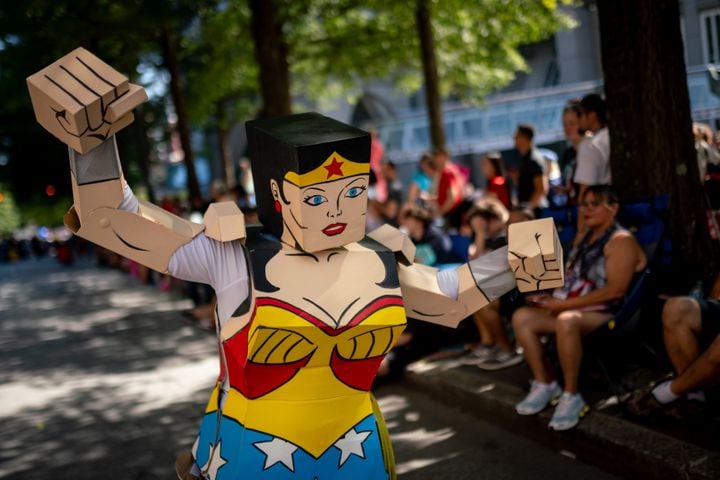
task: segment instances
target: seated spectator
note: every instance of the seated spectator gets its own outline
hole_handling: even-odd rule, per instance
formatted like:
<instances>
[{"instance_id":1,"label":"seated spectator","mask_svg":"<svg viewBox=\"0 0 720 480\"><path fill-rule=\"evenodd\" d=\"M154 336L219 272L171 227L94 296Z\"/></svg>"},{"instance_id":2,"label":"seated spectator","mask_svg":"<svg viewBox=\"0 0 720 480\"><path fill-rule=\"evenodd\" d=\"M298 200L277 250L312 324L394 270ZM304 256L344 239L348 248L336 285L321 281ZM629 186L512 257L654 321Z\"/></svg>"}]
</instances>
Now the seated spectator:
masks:
<instances>
[{"instance_id":1,"label":"seated spectator","mask_svg":"<svg viewBox=\"0 0 720 480\"><path fill-rule=\"evenodd\" d=\"M509 318L518 305L518 291L515 290L491 302L487 306L473 314L473 320L478 330L480 342L462 361L464 364L475 365L484 370L496 370L515 365L521 362L523 357L517 354L508 336L506 327L502 318ZM506 233L506 225L534 219L533 213L528 209L517 207L509 215L505 211L505 216L497 217L484 221L489 225L495 225L500 222L502 218L506 218L507 222L500 223L502 234L496 234L491 242L484 243L486 248L482 253L488 252L507 244ZM496 213L482 213L481 207L476 211L471 212L471 221L477 228L478 222L477 217L484 215L495 215ZM491 226L486 231L496 228ZM479 228L477 235L482 234Z\"/></svg>"},{"instance_id":2,"label":"seated spectator","mask_svg":"<svg viewBox=\"0 0 720 480\"><path fill-rule=\"evenodd\" d=\"M432 200L435 188L434 189L437 178L437 171L432 160L432 156L428 153L424 153L421 158L418 165L418 170L412 178L408 188L407 203L411 203L426 204Z\"/></svg>"},{"instance_id":3,"label":"seated spectator","mask_svg":"<svg viewBox=\"0 0 720 480\"><path fill-rule=\"evenodd\" d=\"M540 412L553 400L559 397L559 401L548 427L555 430L566 430L575 427L589 408L578 391L578 381L582 352L581 337L608 322L619 309L635 274L645 268L646 258L642 249L632 234L617 223L618 198L610 186L594 185L585 189L579 207L587 230L570 253L565 272L565 285L553 291L551 295L526 296L526 301L533 306L519 308L512 316L512 325L534 377L530 392L515 408L519 415L532 415ZM550 376L545 364L541 336L554 333L564 382L563 389Z\"/></svg>"},{"instance_id":4,"label":"seated spectator","mask_svg":"<svg viewBox=\"0 0 720 480\"><path fill-rule=\"evenodd\" d=\"M486 194L494 196L508 209L511 207L511 191L510 186L505 177L504 165L500 153L496 152L490 152L483 158L482 167L482 171L486 181Z\"/></svg>"},{"instance_id":5,"label":"seated spectator","mask_svg":"<svg viewBox=\"0 0 720 480\"><path fill-rule=\"evenodd\" d=\"M387 185L387 197L385 201L382 205L383 211L383 216L386 222L395 227L398 227L398 217L403 201L403 187L402 183L398 178L395 164L391 161L387 161L382 164L382 169Z\"/></svg>"},{"instance_id":6,"label":"seated spectator","mask_svg":"<svg viewBox=\"0 0 720 480\"><path fill-rule=\"evenodd\" d=\"M504 206L492 197L476 201L467 214L467 220L472 232L472 241L468 255L470 259L477 258L507 244L506 233L506 223L510 214Z\"/></svg>"},{"instance_id":7,"label":"seated spectator","mask_svg":"<svg viewBox=\"0 0 720 480\"><path fill-rule=\"evenodd\" d=\"M626 404L626 409L632 414L639 416L647 416L665 413L672 416L678 416L674 409L681 399L701 402L705 400L703 388L720 379L720 314L720 275L717 276L710 294L710 298L698 299L691 297L674 297L669 299L664 306L662 314L664 343L675 373L675 378L638 390L631 396Z\"/></svg>"},{"instance_id":8,"label":"seated spectator","mask_svg":"<svg viewBox=\"0 0 720 480\"><path fill-rule=\"evenodd\" d=\"M401 376L407 365L438 350L446 339L454 330L440 325L408 318L408 322L405 330L401 335L390 354L384 358L378 371L377 379L393 379ZM435 265L461 262L452 251L452 247L450 239L442 230L432 224L433 219L430 210L415 204L407 204L400 213L400 227L411 239L416 247L415 262L426 265Z\"/></svg>"},{"instance_id":9,"label":"seated spectator","mask_svg":"<svg viewBox=\"0 0 720 480\"><path fill-rule=\"evenodd\" d=\"M452 251L452 245L449 237L440 229L432 224L433 219L430 211L418 205L406 205L400 215L400 222L401 228L411 239L416 246L416 262L426 265L456 263L461 261Z\"/></svg>"}]
</instances>

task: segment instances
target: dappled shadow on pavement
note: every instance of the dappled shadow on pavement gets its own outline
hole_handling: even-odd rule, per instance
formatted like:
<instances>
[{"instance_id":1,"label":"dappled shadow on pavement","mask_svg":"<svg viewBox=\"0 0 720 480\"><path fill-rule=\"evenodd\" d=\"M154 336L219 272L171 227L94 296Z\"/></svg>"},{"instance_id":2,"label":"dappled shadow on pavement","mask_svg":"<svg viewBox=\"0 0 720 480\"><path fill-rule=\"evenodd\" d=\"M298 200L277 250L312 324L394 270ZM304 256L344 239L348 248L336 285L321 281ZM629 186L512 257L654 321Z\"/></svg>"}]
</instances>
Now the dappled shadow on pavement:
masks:
<instances>
[{"instance_id":1,"label":"dappled shadow on pavement","mask_svg":"<svg viewBox=\"0 0 720 480\"><path fill-rule=\"evenodd\" d=\"M40 261L0 266L2 285L0 295L0 477L16 479L110 478L139 479L172 478L175 454L192 446L204 405L218 372L214 337L184 324L178 311L191 306L188 302L151 287L137 285L132 278L119 272L98 269L88 262L65 268L47 258Z\"/></svg>"}]
</instances>

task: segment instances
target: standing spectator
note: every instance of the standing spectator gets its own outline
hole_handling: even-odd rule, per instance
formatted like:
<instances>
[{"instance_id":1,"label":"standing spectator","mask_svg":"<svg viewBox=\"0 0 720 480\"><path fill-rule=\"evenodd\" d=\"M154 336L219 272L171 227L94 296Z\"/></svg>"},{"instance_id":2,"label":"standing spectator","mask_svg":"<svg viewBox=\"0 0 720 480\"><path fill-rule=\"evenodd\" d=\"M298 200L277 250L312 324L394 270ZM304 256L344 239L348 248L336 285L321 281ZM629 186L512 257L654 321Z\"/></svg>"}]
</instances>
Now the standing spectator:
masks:
<instances>
[{"instance_id":1,"label":"standing spectator","mask_svg":"<svg viewBox=\"0 0 720 480\"><path fill-rule=\"evenodd\" d=\"M510 187L505 176L504 166L502 158L499 152L490 152L483 157L482 166L482 171L486 181L486 193L495 197L508 209L511 207L511 192Z\"/></svg>"},{"instance_id":2,"label":"standing spectator","mask_svg":"<svg viewBox=\"0 0 720 480\"><path fill-rule=\"evenodd\" d=\"M579 118L581 112L580 99L575 99L569 101L563 110L562 117L563 129L567 142L567 146L560 158L560 167L562 175L563 183L559 190L567 197L567 204L574 205L577 201L579 192L579 188L574 179L577 166L577 152L582 141L585 137L585 132L580 126Z\"/></svg>"},{"instance_id":3,"label":"standing spectator","mask_svg":"<svg viewBox=\"0 0 720 480\"><path fill-rule=\"evenodd\" d=\"M683 397L691 401L705 401L703 388L715 383L720 377L720 289L720 275L717 276L710 294L710 298L700 299L689 297L674 297L669 299L664 306L662 314L664 343L675 373L675 378L635 391L625 406L630 413L639 416L647 416L661 412L669 413Z\"/></svg>"},{"instance_id":4,"label":"standing spectator","mask_svg":"<svg viewBox=\"0 0 720 480\"><path fill-rule=\"evenodd\" d=\"M533 145L534 129L530 124L519 124L514 136L515 148L519 155L520 159L516 182L518 203L532 209L537 209L547 206L548 182L545 161L542 155Z\"/></svg>"},{"instance_id":5,"label":"standing spectator","mask_svg":"<svg viewBox=\"0 0 720 480\"><path fill-rule=\"evenodd\" d=\"M706 174L708 170L708 164L712 165L716 165L720 159L720 155L716 147L712 141L714 137L712 131L708 125L699 123L693 123L693 131L699 171L701 182L704 183L706 179Z\"/></svg>"},{"instance_id":6,"label":"standing spectator","mask_svg":"<svg viewBox=\"0 0 720 480\"><path fill-rule=\"evenodd\" d=\"M585 139L580 144L577 155L577 165L574 180L578 185L578 194L580 199L586 187L593 185L611 185L610 158L610 141L606 123L607 108L605 102L599 94L589 94L582 98L580 104L580 114L579 118L580 128L593 135Z\"/></svg>"},{"instance_id":7,"label":"standing spectator","mask_svg":"<svg viewBox=\"0 0 720 480\"><path fill-rule=\"evenodd\" d=\"M432 156L428 153L424 153L420 159L418 166L418 170L412 178L408 190L407 203L417 203L424 204L430 201L436 189L437 171L432 160Z\"/></svg>"},{"instance_id":8,"label":"standing spectator","mask_svg":"<svg viewBox=\"0 0 720 480\"><path fill-rule=\"evenodd\" d=\"M588 408L577 388L582 354L582 336L608 322L621 307L623 298L635 274L645 268L646 258L642 249L631 233L615 222L619 206L618 197L609 186L595 185L587 188L581 200L580 211L588 228L587 233L570 253L565 273L565 284L550 295L527 296L526 301L535 306L519 308L511 318L518 342L523 348L524 354L534 377L530 393L515 406L519 415L531 415L541 412L554 398L560 398L549 425L553 430L566 430L575 427ZM545 364L541 336L555 334L564 383L562 390L556 381L552 380Z\"/></svg>"},{"instance_id":9,"label":"standing spectator","mask_svg":"<svg viewBox=\"0 0 720 480\"><path fill-rule=\"evenodd\" d=\"M459 222L453 221L452 215L462 202L464 196L465 180L462 174L458 168L450 159L447 150L441 148L433 151L433 164L435 168L439 173L439 179L436 203L436 215L445 217L447 224L454 225Z\"/></svg>"}]
</instances>

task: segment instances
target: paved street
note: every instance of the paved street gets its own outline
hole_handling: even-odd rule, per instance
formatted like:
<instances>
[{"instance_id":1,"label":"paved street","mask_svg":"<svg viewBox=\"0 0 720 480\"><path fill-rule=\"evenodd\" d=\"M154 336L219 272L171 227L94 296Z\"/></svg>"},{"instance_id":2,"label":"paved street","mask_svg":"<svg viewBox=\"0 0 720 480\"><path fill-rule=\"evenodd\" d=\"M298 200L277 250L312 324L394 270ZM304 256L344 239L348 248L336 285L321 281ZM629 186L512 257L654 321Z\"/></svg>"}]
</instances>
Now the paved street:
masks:
<instances>
[{"instance_id":1,"label":"paved street","mask_svg":"<svg viewBox=\"0 0 720 480\"><path fill-rule=\"evenodd\" d=\"M179 313L192 305L175 294L140 285L126 273L96 268L90 261L82 261L72 267L64 267L51 259L0 266L0 479L171 479L174 457L178 451L190 448L204 404L217 373L214 337L185 323ZM379 388L377 395L391 431L400 479L519 479L567 477L589 479L616 478L573 460L571 452L558 453L498 429L465 414L443 406L398 384Z\"/></svg>"}]
</instances>

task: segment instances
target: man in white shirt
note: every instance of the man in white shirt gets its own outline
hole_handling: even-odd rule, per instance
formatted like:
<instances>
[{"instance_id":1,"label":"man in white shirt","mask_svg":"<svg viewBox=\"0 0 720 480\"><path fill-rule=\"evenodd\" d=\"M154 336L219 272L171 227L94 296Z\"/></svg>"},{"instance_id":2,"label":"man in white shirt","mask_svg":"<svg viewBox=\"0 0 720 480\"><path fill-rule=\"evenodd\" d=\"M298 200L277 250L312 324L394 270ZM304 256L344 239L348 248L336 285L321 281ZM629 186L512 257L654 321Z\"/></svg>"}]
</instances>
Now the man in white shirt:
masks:
<instances>
[{"instance_id":1,"label":"man in white shirt","mask_svg":"<svg viewBox=\"0 0 720 480\"><path fill-rule=\"evenodd\" d=\"M599 94L588 94L580 102L581 110L579 118L580 128L592 133L592 136L582 141L579 147L577 157L577 168L575 173L574 180L579 186L579 194L578 198L582 198L583 192L589 185L611 184L610 161L610 144L609 135L606 125L606 118L607 110L605 102Z\"/></svg>"},{"instance_id":2,"label":"man in white shirt","mask_svg":"<svg viewBox=\"0 0 720 480\"><path fill-rule=\"evenodd\" d=\"M573 181L578 185L578 198L583 198L584 191L591 185L611 185L610 158L610 142L608 130L606 126L607 108L604 99L598 94L590 94L583 97L580 102L579 122L580 128L593 135L584 139L578 147L577 160L577 165ZM582 215L578 215L577 226L578 235L584 235L584 220Z\"/></svg>"}]
</instances>

